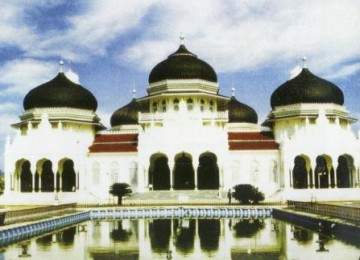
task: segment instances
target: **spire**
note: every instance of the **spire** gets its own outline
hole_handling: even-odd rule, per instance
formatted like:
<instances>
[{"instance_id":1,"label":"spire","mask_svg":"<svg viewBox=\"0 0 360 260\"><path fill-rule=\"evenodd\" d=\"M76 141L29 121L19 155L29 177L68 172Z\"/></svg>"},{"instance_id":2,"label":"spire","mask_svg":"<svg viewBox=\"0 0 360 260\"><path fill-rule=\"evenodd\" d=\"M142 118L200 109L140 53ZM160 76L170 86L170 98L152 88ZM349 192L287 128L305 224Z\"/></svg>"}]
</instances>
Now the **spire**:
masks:
<instances>
[{"instance_id":1,"label":"spire","mask_svg":"<svg viewBox=\"0 0 360 260\"><path fill-rule=\"evenodd\" d=\"M184 41L185 37L183 33L181 32L179 37L180 41L180 45L183 45L184 43Z\"/></svg>"},{"instance_id":2,"label":"spire","mask_svg":"<svg viewBox=\"0 0 360 260\"><path fill-rule=\"evenodd\" d=\"M64 63L61 57L59 64L60 66L60 73L61 73L65 72L63 70Z\"/></svg>"},{"instance_id":3,"label":"spire","mask_svg":"<svg viewBox=\"0 0 360 260\"><path fill-rule=\"evenodd\" d=\"M137 98L136 97L136 90L134 86L132 91L133 99Z\"/></svg>"},{"instance_id":4,"label":"spire","mask_svg":"<svg viewBox=\"0 0 360 260\"><path fill-rule=\"evenodd\" d=\"M235 97L235 87L232 87L231 90L231 96L234 97Z\"/></svg>"},{"instance_id":5,"label":"spire","mask_svg":"<svg viewBox=\"0 0 360 260\"><path fill-rule=\"evenodd\" d=\"M302 63L303 61L302 65L303 69L307 68L307 57L305 56L302 57Z\"/></svg>"}]
</instances>

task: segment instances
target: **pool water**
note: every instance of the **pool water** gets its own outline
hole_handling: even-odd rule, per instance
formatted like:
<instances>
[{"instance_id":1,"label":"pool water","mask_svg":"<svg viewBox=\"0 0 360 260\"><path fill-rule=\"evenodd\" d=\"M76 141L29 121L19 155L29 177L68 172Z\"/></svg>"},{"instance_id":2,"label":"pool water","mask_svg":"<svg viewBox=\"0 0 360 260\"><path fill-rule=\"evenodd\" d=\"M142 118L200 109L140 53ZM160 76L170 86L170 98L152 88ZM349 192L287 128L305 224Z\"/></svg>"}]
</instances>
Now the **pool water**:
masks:
<instances>
[{"instance_id":1,"label":"pool water","mask_svg":"<svg viewBox=\"0 0 360 260\"><path fill-rule=\"evenodd\" d=\"M82 223L59 231L7 246L0 251L0 259L16 259L23 257L34 259L100 259L222 259L340 259L360 259L360 241L342 240L334 237L329 234L321 234L271 218L229 219L191 219L181 218L179 219L135 219L113 220L90 220Z\"/></svg>"}]
</instances>

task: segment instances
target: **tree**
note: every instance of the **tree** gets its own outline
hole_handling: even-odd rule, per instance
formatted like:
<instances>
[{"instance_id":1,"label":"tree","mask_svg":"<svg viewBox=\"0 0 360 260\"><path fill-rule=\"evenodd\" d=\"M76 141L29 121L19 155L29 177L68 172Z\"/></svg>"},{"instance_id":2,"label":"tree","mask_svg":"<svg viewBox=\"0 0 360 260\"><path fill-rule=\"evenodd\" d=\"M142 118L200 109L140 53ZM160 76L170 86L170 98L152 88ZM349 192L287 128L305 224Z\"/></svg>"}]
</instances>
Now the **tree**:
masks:
<instances>
[{"instance_id":1,"label":"tree","mask_svg":"<svg viewBox=\"0 0 360 260\"><path fill-rule=\"evenodd\" d=\"M118 205L122 205L122 197L125 196L130 195L132 192L131 188L130 190L130 185L126 183L115 183L110 186L110 188L109 193L113 195L118 197Z\"/></svg>"},{"instance_id":2,"label":"tree","mask_svg":"<svg viewBox=\"0 0 360 260\"><path fill-rule=\"evenodd\" d=\"M233 197L241 203L246 204L251 204L249 203L257 204L265 199L264 194L258 190L259 189L253 186L254 185L246 184L241 184L234 186L234 191L232 194Z\"/></svg>"},{"instance_id":3,"label":"tree","mask_svg":"<svg viewBox=\"0 0 360 260\"><path fill-rule=\"evenodd\" d=\"M5 188L5 183L4 176L0 176L0 195L2 195Z\"/></svg>"}]
</instances>

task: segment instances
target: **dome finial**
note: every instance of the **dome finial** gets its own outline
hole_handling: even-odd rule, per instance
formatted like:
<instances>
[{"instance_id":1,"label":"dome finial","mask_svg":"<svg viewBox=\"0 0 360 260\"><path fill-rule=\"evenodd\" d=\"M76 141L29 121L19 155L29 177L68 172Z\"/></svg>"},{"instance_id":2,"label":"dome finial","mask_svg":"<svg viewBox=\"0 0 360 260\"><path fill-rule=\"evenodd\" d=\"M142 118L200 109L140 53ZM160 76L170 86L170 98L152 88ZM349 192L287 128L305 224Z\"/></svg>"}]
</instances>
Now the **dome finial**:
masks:
<instances>
[{"instance_id":1,"label":"dome finial","mask_svg":"<svg viewBox=\"0 0 360 260\"><path fill-rule=\"evenodd\" d=\"M235 97L235 87L232 87L231 90L231 96L234 97Z\"/></svg>"},{"instance_id":2,"label":"dome finial","mask_svg":"<svg viewBox=\"0 0 360 260\"><path fill-rule=\"evenodd\" d=\"M59 64L60 66L60 73L63 73L63 69L64 63L61 57Z\"/></svg>"},{"instance_id":3,"label":"dome finial","mask_svg":"<svg viewBox=\"0 0 360 260\"><path fill-rule=\"evenodd\" d=\"M307 58L308 57L304 56L302 58L303 65L302 63L304 69L307 68Z\"/></svg>"},{"instance_id":4,"label":"dome finial","mask_svg":"<svg viewBox=\"0 0 360 260\"><path fill-rule=\"evenodd\" d=\"M180 41L180 44L183 45L184 43L184 41L185 37L183 33L181 32L179 37Z\"/></svg>"},{"instance_id":5,"label":"dome finial","mask_svg":"<svg viewBox=\"0 0 360 260\"><path fill-rule=\"evenodd\" d=\"M133 88L132 93L134 100L136 97L136 90L134 86Z\"/></svg>"}]
</instances>

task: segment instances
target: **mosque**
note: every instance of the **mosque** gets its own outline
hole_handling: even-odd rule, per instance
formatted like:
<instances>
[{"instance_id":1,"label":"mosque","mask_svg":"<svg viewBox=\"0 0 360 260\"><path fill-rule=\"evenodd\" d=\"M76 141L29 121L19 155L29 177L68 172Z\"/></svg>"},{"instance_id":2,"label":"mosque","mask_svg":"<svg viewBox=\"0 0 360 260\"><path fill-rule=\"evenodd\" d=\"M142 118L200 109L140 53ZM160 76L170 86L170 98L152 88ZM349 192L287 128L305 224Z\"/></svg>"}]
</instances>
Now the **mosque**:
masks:
<instances>
[{"instance_id":1,"label":"mosque","mask_svg":"<svg viewBox=\"0 0 360 260\"><path fill-rule=\"evenodd\" d=\"M360 141L351 130L351 126L356 120L350 117L344 105L344 96L340 87L313 74L304 66L298 75L274 89L270 99L271 109L265 121L260 124L255 109L237 100L233 92L231 97L220 95L216 72L210 65L189 51L182 43L175 52L156 65L150 72L146 96L132 99L128 104L118 109L112 114L109 129L105 129L96 113L97 101L93 94L84 87L69 80L62 71L53 79L29 91L23 101L24 112L19 116L19 121L11 126L17 130L16 136L7 139L5 150L5 177L6 185L2 201L9 204L33 204L61 202L106 203L111 199L108 191L111 184L119 182L128 182L136 193L154 192L160 190L180 190L185 194L189 191L213 190L223 192L237 184L249 183L263 191L267 201L294 200L354 200L360 198Z\"/></svg>"}]
</instances>

